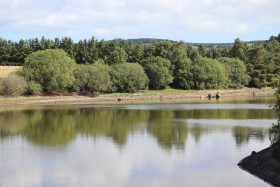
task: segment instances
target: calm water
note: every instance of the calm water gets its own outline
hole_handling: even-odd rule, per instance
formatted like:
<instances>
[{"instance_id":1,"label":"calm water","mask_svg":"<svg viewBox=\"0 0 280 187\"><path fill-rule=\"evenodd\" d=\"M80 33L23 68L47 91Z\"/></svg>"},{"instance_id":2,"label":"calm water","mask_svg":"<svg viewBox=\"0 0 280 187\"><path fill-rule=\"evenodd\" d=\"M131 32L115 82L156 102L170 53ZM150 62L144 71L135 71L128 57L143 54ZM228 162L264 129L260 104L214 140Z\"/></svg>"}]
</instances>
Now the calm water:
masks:
<instances>
[{"instance_id":1,"label":"calm water","mask_svg":"<svg viewBox=\"0 0 280 187\"><path fill-rule=\"evenodd\" d=\"M276 122L276 116L268 105L274 101L270 99L261 100L257 99L250 99L239 101L206 101L205 103L177 104L114 105L77 105L55 106L35 106L27 108L16 108L1 110L0 115L0 186L154 186L240 186L270 186L257 178L240 169L237 164L242 158L250 154L253 150L258 151L270 146L268 131L272 123Z\"/></svg>"}]
</instances>

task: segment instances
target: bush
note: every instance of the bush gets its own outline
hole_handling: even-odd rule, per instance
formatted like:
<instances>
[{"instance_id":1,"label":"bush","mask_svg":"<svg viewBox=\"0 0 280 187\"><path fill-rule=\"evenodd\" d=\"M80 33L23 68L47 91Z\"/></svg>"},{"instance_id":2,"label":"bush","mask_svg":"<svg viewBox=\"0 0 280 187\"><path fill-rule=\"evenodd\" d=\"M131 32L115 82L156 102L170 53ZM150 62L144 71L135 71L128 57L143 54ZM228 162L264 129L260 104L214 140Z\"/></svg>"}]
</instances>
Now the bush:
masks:
<instances>
[{"instance_id":1,"label":"bush","mask_svg":"<svg viewBox=\"0 0 280 187\"><path fill-rule=\"evenodd\" d=\"M172 72L170 70L171 66L171 62L170 61L159 56L155 57L153 56L141 61L141 65L143 66L146 73L150 80L149 87L153 89L160 89L164 88L170 84L173 80Z\"/></svg>"},{"instance_id":2,"label":"bush","mask_svg":"<svg viewBox=\"0 0 280 187\"><path fill-rule=\"evenodd\" d=\"M243 62L237 59L224 57L222 58L218 58L217 60L223 64L225 66L227 79L226 86L232 88L240 88L249 83L250 78L247 74L247 70L246 67Z\"/></svg>"},{"instance_id":3,"label":"bush","mask_svg":"<svg viewBox=\"0 0 280 187\"><path fill-rule=\"evenodd\" d=\"M219 61L208 58L199 57L192 62L191 71L187 74L189 74L189 77L193 77L190 80L190 84L193 89L216 89L224 87L225 85L226 80L225 69L221 64Z\"/></svg>"},{"instance_id":4,"label":"bush","mask_svg":"<svg viewBox=\"0 0 280 187\"><path fill-rule=\"evenodd\" d=\"M7 96L18 96L24 93L26 85L26 82L23 77L21 77L15 74L9 74L8 77L2 79L1 90L1 94Z\"/></svg>"},{"instance_id":5,"label":"bush","mask_svg":"<svg viewBox=\"0 0 280 187\"><path fill-rule=\"evenodd\" d=\"M40 84L35 82L36 81L29 81L28 83L27 81L26 92L25 90L26 94L27 94L31 95L39 93L42 91L42 88Z\"/></svg>"},{"instance_id":6,"label":"bush","mask_svg":"<svg viewBox=\"0 0 280 187\"><path fill-rule=\"evenodd\" d=\"M117 64L121 63L125 63L127 59L127 54L124 49L123 49L119 47L115 47L117 48L113 50L110 54L108 58L107 60L106 58L106 63L109 65Z\"/></svg>"},{"instance_id":7,"label":"bush","mask_svg":"<svg viewBox=\"0 0 280 187\"><path fill-rule=\"evenodd\" d=\"M108 66L104 64L99 62L92 65L78 65L75 71L74 72L75 80L73 84L74 90L86 93L88 92L94 95L98 95L100 91L101 92L107 91L110 86L111 86L111 82L109 73L108 69L110 68Z\"/></svg>"},{"instance_id":8,"label":"bush","mask_svg":"<svg viewBox=\"0 0 280 187\"><path fill-rule=\"evenodd\" d=\"M149 80L147 76L144 71L143 67L140 65L136 63L124 63L122 64L118 64L111 66L110 71L112 86L110 91L115 92L119 92L124 93L122 92L127 92L131 93L139 91L140 89L144 89L147 87L148 81Z\"/></svg>"},{"instance_id":9,"label":"bush","mask_svg":"<svg viewBox=\"0 0 280 187\"><path fill-rule=\"evenodd\" d=\"M191 89L190 82L190 78L191 61L187 56L187 54L184 49L180 48L179 48L175 50L174 51L174 56L172 60L172 65L174 66L173 77L174 75L173 85L174 87L182 89Z\"/></svg>"},{"instance_id":10,"label":"bush","mask_svg":"<svg viewBox=\"0 0 280 187\"><path fill-rule=\"evenodd\" d=\"M48 49L43 51L39 51L32 53L25 58L25 63L23 68L22 73L28 82L33 81L38 84L40 84L43 90L48 92L55 91L65 91L72 87L73 82L75 79L73 73L74 68L75 69L76 65L75 61L69 57L65 51L58 49Z\"/></svg>"}]
</instances>

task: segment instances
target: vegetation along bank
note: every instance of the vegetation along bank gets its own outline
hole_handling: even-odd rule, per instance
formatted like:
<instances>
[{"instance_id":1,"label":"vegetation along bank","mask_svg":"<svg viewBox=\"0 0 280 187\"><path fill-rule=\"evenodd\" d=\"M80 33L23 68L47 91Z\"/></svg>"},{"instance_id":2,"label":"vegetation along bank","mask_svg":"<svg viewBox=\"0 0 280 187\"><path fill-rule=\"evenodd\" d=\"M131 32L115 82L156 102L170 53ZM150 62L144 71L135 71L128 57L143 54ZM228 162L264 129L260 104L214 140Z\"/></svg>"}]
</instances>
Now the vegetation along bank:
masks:
<instances>
[{"instance_id":1,"label":"vegetation along bank","mask_svg":"<svg viewBox=\"0 0 280 187\"><path fill-rule=\"evenodd\" d=\"M0 84L0 93L5 96L29 95L47 93L77 93L81 95L91 95L96 96L102 93L136 93L140 90L161 90L167 88L190 90L221 89L235 89L247 86L258 88L278 86L280 79L280 35L272 37L268 40L250 45L243 41L236 39L232 47L218 48L207 48L201 44L197 49L183 42L171 42L167 40L146 44L130 42L123 40L114 40L110 42L100 41L93 38L89 40L82 40L77 43L73 42L71 38L66 37L61 39L56 38L52 40L43 38L40 39L22 40L15 42L0 39L0 64L5 65L18 65L23 66L16 73L2 76Z\"/></svg>"}]
</instances>

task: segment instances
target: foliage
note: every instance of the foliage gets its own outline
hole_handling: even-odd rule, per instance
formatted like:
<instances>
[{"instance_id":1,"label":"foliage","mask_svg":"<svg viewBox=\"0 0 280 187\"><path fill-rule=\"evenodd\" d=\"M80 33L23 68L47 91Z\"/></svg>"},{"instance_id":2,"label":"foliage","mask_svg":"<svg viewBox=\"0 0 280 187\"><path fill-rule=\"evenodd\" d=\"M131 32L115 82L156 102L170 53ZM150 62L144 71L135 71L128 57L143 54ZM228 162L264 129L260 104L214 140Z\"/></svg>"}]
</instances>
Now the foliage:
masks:
<instances>
[{"instance_id":1,"label":"foliage","mask_svg":"<svg viewBox=\"0 0 280 187\"><path fill-rule=\"evenodd\" d=\"M127 54L126 54L125 50L119 47L116 47L110 54L107 60L106 61L107 64L111 65L116 64L125 63L127 58Z\"/></svg>"},{"instance_id":2,"label":"foliage","mask_svg":"<svg viewBox=\"0 0 280 187\"><path fill-rule=\"evenodd\" d=\"M250 77L247 75L246 71L246 67L243 62L237 59L236 59L224 57L216 59L220 62L225 66L226 74L227 77L226 86L232 88L240 88L248 84L249 82Z\"/></svg>"},{"instance_id":3,"label":"foliage","mask_svg":"<svg viewBox=\"0 0 280 187\"><path fill-rule=\"evenodd\" d=\"M277 143L279 143L280 141L280 88L279 86L275 94L276 98L276 103L273 108L275 111L277 115L278 119L276 124L273 124L271 128L270 129L270 139L272 144Z\"/></svg>"},{"instance_id":4,"label":"foliage","mask_svg":"<svg viewBox=\"0 0 280 187\"><path fill-rule=\"evenodd\" d=\"M141 61L141 64L144 68L150 80L149 87L152 89L160 89L164 88L170 84L172 82L173 78L172 73L170 70L171 66L171 62L170 61L159 56L155 57L151 56L153 57L150 57Z\"/></svg>"},{"instance_id":5,"label":"foliage","mask_svg":"<svg viewBox=\"0 0 280 187\"><path fill-rule=\"evenodd\" d=\"M188 83L192 89L214 89L221 88L225 85L226 79L225 70L224 68L219 61L207 58L203 58L201 57L192 62L191 70L188 74L188 77L191 77Z\"/></svg>"},{"instance_id":6,"label":"foliage","mask_svg":"<svg viewBox=\"0 0 280 187\"><path fill-rule=\"evenodd\" d=\"M27 84L25 92L26 94L31 95L38 93L40 93L42 90L42 88L40 84L35 82L36 81L30 81L28 82L27 83Z\"/></svg>"},{"instance_id":7,"label":"foliage","mask_svg":"<svg viewBox=\"0 0 280 187\"><path fill-rule=\"evenodd\" d=\"M1 90L0 90L2 95L9 96L18 96L24 93L26 85L26 81L21 77L15 74L9 74L8 76L2 79L1 84Z\"/></svg>"},{"instance_id":8,"label":"foliage","mask_svg":"<svg viewBox=\"0 0 280 187\"><path fill-rule=\"evenodd\" d=\"M231 48L229 52L231 57L233 58L237 58L244 62L246 62L247 58L248 46L247 42L242 41L238 38L236 38L233 47Z\"/></svg>"},{"instance_id":9,"label":"foliage","mask_svg":"<svg viewBox=\"0 0 280 187\"><path fill-rule=\"evenodd\" d=\"M112 66L111 65L110 72L112 84L111 91L114 92L122 92L120 93L126 92L133 93L146 88L148 83L148 78L144 71L144 70L139 64L135 63L123 63L119 64L116 64Z\"/></svg>"},{"instance_id":10,"label":"foliage","mask_svg":"<svg viewBox=\"0 0 280 187\"><path fill-rule=\"evenodd\" d=\"M250 85L253 86L262 87L271 86L275 86L274 84L275 80L272 79L275 78L275 75L279 75L280 71L280 69L279 65L280 59L276 53L272 53L270 52L265 48L261 45L250 49L249 52L249 58L247 64L248 73L251 77L251 80Z\"/></svg>"},{"instance_id":11,"label":"foliage","mask_svg":"<svg viewBox=\"0 0 280 187\"><path fill-rule=\"evenodd\" d=\"M26 40L20 40L17 42L0 38L0 65L24 65L24 58L28 62L29 56L34 52L40 53L44 50L56 49L65 51L70 58L76 61L77 64L94 64L98 59L102 60L108 65L122 64L126 62L137 63L142 65L151 80L150 84L150 88L157 89L161 89L169 85L175 88L190 89L197 89L206 88L206 82L202 83L198 87L193 81L195 73L192 71L198 67L193 67L202 57L210 59L204 61L209 61L223 57L232 58L225 60L231 64L224 67L227 80L221 87L240 87L247 84L244 72L244 68L240 66L239 62L235 66L232 59L238 59L245 64L247 73L250 77L249 86L260 87L275 86L279 83L280 65L280 35L276 36L271 36L268 41L252 42L248 42L241 41L238 37L233 43L217 44L202 44L186 43L182 41L176 42L168 40L154 40L148 39L150 43L143 44L137 40L119 40L105 41L103 40L99 41L93 37L87 40L82 40L75 42L69 37L50 39L46 39L45 37ZM41 85L43 91L65 91L73 87L72 84L74 80L70 72L76 68L71 68L63 72L64 68L53 68L58 64L52 65L48 73L36 78L29 72L24 71L24 76L28 82L33 81L37 84ZM151 58L160 58L171 61L171 65L161 65L161 63L150 63L145 65L141 63ZM39 58L35 61L41 61L43 71L47 71L49 65ZM240 68L241 72L236 73L243 76L228 77L230 73L232 76ZM62 78L56 77L57 73L61 71ZM38 76L38 66L36 71L34 70L36 76ZM209 65L203 65L203 69ZM47 81L42 80L46 76ZM230 67L236 67L240 67L235 69ZM141 40L145 43L146 39ZM52 75L51 71L56 74ZM220 69L219 64L217 69ZM155 76L151 79L154 74Z\"/></svg>"},{"instance_id":12,"label":"foliage","mask_svg":"<svg viewBox=\"0 0 280 187\"><path fill-rule=\"evenodd\" d=\"M49 49L42 51L38 51L31 54L25 59L25 63L22 72L25 77L27 81L33 81L41 85L43 91L51 92L52 91L65 91L71 87L75 79L73 73L73 71L76 65L73 59L68 57L67 53L62 50L58 49Z\"/></svg>"},{"instance_id":13,"label":"foliage","mask_svg":"<svg viewBox=\"0 0 280 187\"><path fill-rule=\"evenodd\" d=\"M86 65L81 64L77 66L74 72L75 80L73 84L74 89L77 91L84 92L84 93L88 92L92 94L99 92L103 92L108 90L108 89L111 85L110 76L108 71L109 67L103 63L101 62L96 62L95 64L91 65L88 64Z\"/></svg>"},{"instance_id":14,"label":"foliage","mask_svg":"<svg viewBox=\"0 0 280 187\"><path fill-rule=\"evenodd\" d=\"M191 89L191 84L190 86L189 81L190 77L189 77L191 69L191 61L188 57L184 47L179 47L174 50L172 64L174 67L173 75L174 77L173 83L174 87L184 89Z\"/></svg>"},{"instance_id":15,"label":"foliage","mask_svg":"<svg viewBox=\"0 0 280 187\"><path fill-rule=\"evenodd\" d=\"M198 48L198 53L199 51L200 56L205 57L206 57L207 52L206 47L202 44L200 44Z\"/></svg>"},{"instance_id":16,"label":"foliage","mask_svg":"<svg viewBox=\"0 0 280 187\"><path fill-rule=\"evenodd\" d=\"M279 87L280 85L280 76L278 75L274 76L271 80L271 85L274 87Z\"/></svg>"}]
</instances>

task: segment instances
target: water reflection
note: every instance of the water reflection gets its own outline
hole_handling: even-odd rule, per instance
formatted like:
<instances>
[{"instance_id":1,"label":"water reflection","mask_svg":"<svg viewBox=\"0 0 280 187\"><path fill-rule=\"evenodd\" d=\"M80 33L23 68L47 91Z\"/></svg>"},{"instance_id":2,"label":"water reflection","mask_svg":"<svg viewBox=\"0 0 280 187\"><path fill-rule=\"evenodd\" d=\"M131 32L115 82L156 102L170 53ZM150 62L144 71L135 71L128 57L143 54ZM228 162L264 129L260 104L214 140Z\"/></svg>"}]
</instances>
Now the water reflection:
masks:
<instances>
[{"instance_id":1,"label":"water reflection","mask_svg":"<svg viewBox=\"0 0 280 187\"><path fill-rule=\"evenodd\" d=\"M0 113L0 136L2 140L11 136L20 135L35 144L43 146L65 146L75 139L79 134L96 138L99 137L104 137L108 138L121 147L127 143L128 135L146 132L155 139L162 148L167 150L176 149L184 149L188 136L192 136L197 143L205 135L211 133L226 133L231 132L238 146L248 143L250 139L263 141L268 134L266 126L269 126L276 117L275 113L271 109L262 107L253 109L249 107L226 109L213 105L214 109L210 109L208 105L205 109L171 110L169 105L161 105L162 109L157 105L133 105L135 106L113 107L89 107L43 108L36 110L8 111ZM259 126L254 119L262 119ZM155 108L148 111L149 107Z\"/></svg>"},{"instance_id":2,"label":"water reflection","mask_svg":"<svg viewBox=\"0 0 280 187\"><path fill-rule=\"evenodd\" d=\"M250 139L256 139L254 140L264 141L265 137L268 135L268 131L267 129L259 128L254 128L241 126L237 126L232 129L232 134L234 135L236 142L237 145L240 146L245 143L248 143Z\"/></svg>"}]
</instances>

